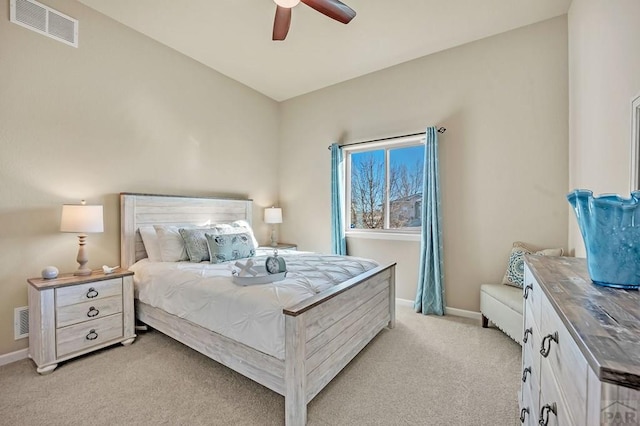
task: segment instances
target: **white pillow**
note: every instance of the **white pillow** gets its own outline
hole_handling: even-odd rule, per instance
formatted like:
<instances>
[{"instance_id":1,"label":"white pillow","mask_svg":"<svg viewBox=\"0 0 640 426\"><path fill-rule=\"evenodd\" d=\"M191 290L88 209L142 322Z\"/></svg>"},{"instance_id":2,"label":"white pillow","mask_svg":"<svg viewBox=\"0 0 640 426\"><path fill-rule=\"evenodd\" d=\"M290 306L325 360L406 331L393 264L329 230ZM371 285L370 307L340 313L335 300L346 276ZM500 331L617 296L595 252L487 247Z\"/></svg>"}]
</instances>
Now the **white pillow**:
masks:
<instances>
[{"instance_id":1,"label":"white pillow","mask_svg":"<svg viewBox=\"0 0 640 426\"><path fill-rule=\"evenodd\" d=\"M174 262L188 260L188 257L183 239L179 232L180 227L174 226L154 225L158 240L161 260L164 262Z\"/></svg>"},{"instance_id":2,"label":"white pillow","mask_svg":"<svg viewBox=\"0 0 640 426\"><path fill-rule=\"evenodd\" d=\"M140 234L146 250L148 259L153 262L162 262L160 247L157 234L155 228L150 225L147 226L141 226L139 229Z\"/></svg>"}]
</instances>

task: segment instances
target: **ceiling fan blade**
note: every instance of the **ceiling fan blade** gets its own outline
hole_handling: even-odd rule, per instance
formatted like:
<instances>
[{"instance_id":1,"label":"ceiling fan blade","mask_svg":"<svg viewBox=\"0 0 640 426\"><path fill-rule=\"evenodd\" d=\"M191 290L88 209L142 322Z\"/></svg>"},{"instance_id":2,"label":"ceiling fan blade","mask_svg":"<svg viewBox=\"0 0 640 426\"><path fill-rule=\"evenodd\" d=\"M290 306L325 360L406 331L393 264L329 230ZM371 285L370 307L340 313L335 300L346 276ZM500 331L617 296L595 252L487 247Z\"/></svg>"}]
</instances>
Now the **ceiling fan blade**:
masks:
<instances>
[{"instance_id":1,"label":"ceiling fan blade","mask_svg":"<svg viewBox=\"0 0 640 426\"><path fill-rule=\"evenodd\" d=\"M285 39L289 30L291 21L291 8L285 8L277 5L273 29L272 40L277 41L281 41Z\"/></svg>"},{"instance_id":2,"label":"ceiling fan blade","mask_svg":"<svg viewBox=\"0 0 640 426\"><path fill-rule=\"evenodd\" d=\"M304 3L319 12L333 19L345 24L349 23L356 15L355 11L345 4L338 0L300 0Z\"/></svg>"}]
</instances>

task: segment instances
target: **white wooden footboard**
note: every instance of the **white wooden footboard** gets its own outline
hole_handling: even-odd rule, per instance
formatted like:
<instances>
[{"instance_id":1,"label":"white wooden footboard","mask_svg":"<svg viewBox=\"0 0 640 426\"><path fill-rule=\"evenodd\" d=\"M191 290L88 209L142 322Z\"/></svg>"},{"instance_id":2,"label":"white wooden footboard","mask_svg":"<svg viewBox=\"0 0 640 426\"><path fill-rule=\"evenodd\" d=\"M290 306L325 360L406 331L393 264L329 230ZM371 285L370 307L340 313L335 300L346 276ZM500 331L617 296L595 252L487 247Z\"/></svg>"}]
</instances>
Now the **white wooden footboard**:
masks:
<instances>
[{"instance_id":1,"label":"white wooden footboard","mask_svg":"<svg viewBox=\"0 0 640 426\"><path fill-rule=\"evenodd\" d=\"M347 281L332 289L285 310L285 406L286 426L306 425L307 405L386 325L393 329L395 323L395 263L389 266L376 268L357 278Z\"/></svg>"}]
</instances>

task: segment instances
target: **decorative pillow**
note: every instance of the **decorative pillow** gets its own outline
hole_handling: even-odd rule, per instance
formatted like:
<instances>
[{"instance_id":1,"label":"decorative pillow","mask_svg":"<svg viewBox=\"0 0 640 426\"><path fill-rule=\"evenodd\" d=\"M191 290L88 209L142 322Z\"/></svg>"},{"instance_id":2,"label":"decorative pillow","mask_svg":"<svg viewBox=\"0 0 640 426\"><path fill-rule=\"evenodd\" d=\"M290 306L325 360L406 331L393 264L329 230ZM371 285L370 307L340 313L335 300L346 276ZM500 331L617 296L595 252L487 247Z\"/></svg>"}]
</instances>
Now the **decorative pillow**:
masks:
<instances>
[{"instance_id":1,"label":"decorative pillow","mask_svg":"<svg viewBox=\"0 0 640 426\"><path fill-rule=\"evenodd\" d=\"M524 284L524 255L527 254L543 255L548 256L563 256L563 248L537 250L538 249L528 244L521 242L514 242L511 253L509 257L508 266L502 282L504 284L522 288Z\"/></svg>"},{"instance_id":2,"label":"decorative pillow","mask_svg":"<svg viewBox=\"0 0 640 426\"><path fill-rule=\"evenodd\" d=\"M208 261L210 260L209 251L205 234L207 232L211 232L211 230L207 228L180 228L179 232L183 239L187 255L191 262L197 262Z\"/></svg>"},{"instance_id":3,"label":"decorative pillow","mask_svg":"<svg viewBox=\"0 0 640 426\"><path fill-rule=\"evenodd\" d=\"M155 228L150 225L148 226L141 226L139 230L147 255L148 259L153 262L158 262L162 261L159 242L157 234Z\"/></svg>"},{"instance_id":4,"label":"decorative pillow","mask_svg":"<svg viewBox=\"0 0 640 426\"><path fill-rule=\"evenodd\" d=\"M175 226L153 225L156 232L160 249L160 257L163 262L172 262L188 260L189 259L186 252L184 241L179 232L179 227Z\"/></svg>"},{"instance_id":5,"label":"decorative pillow","mask_svg":"<svg viewBox=\"0 0 640 426\"><path fill-rule=\"evenodd\" d=\"M247 221L243 220L235 220L231 225L232 227L237 228L241 228L245 230L249 234L251 238L255 248L259 247L259 244L255 237L252 229L250 224Z\"/></svg>"},{"instance_id":6,"label":"decorative pillow","mask_svg":"<svg viewBox=\"0 0 640 426\"><path fill-rule=\"evenodd\" d=\"M246 232L226 233L216 233L214 230L213 233L209 232L205 233L206 240L209 250L210 263L218 263L245 258L251 257L255 255L255 248L250 234Z\"/></svg>"}]
</instances>

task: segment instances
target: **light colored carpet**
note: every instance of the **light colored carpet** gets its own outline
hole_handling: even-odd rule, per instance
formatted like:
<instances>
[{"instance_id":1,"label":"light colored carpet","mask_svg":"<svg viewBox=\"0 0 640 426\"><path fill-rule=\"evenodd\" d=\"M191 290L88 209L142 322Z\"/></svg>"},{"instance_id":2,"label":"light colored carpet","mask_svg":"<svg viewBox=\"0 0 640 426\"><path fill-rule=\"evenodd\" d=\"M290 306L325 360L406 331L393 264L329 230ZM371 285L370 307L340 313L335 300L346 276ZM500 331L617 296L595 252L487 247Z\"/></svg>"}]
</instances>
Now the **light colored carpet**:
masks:
<instances>
[{"instance_id":1,"label":"light colored carpet","mask_svg":"<svg viewBox=\"0 0 640 426\"><path fill-rule=\"evenodd\" d=\"M24 360L0 367L0 424L12 425L107 425L122 424L145 425L279 425L284 423L284 398L156 331L141 333L133 345L126 347L118 345L62 364L50 375L39 377L31 360ZM477 321L450 316L444 317L422 316L405 307L398 307L397 328L381 332L308 406L308 425L518 425L517 393L520 383L520 346L495 328L482 329Z\"/></svg>"}]
</instances>

